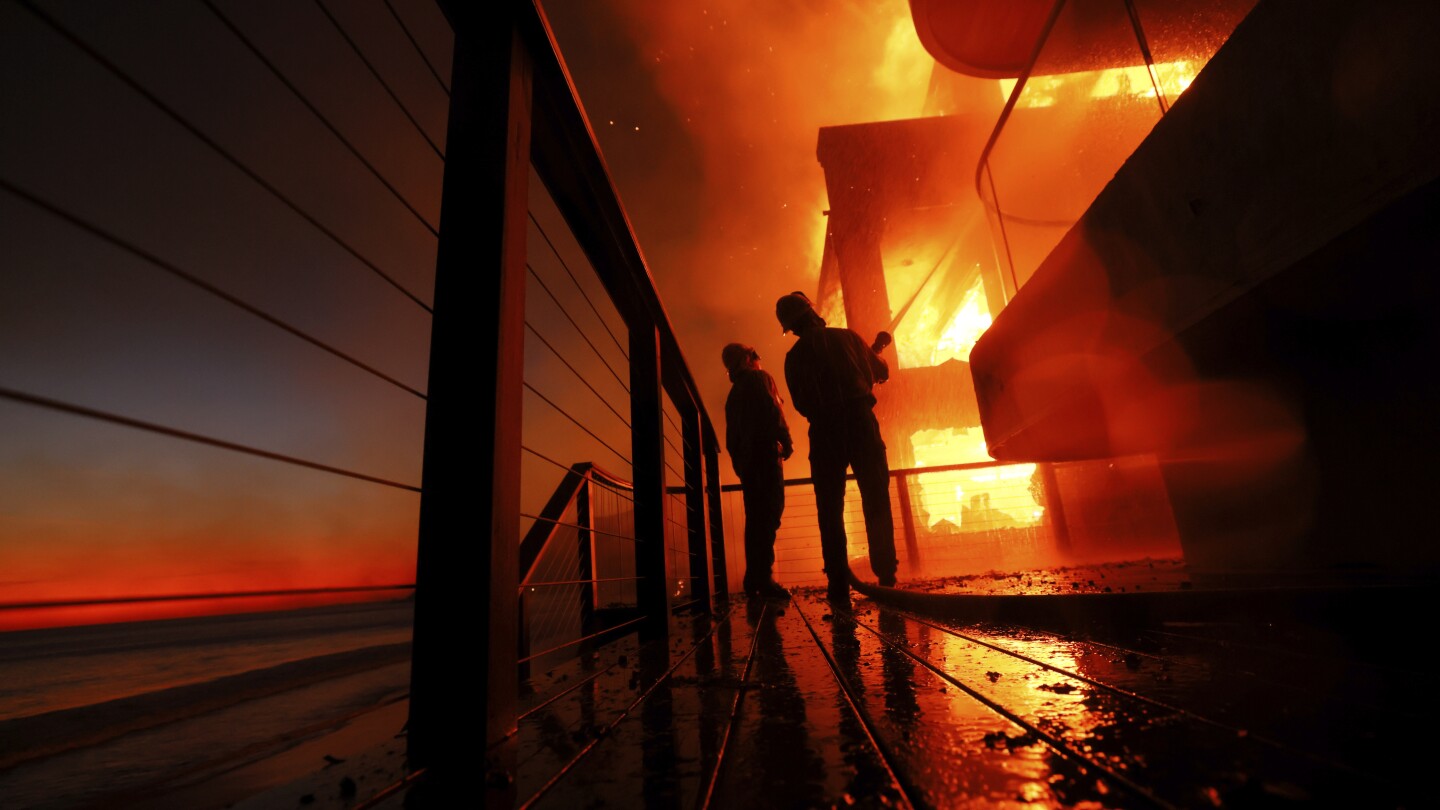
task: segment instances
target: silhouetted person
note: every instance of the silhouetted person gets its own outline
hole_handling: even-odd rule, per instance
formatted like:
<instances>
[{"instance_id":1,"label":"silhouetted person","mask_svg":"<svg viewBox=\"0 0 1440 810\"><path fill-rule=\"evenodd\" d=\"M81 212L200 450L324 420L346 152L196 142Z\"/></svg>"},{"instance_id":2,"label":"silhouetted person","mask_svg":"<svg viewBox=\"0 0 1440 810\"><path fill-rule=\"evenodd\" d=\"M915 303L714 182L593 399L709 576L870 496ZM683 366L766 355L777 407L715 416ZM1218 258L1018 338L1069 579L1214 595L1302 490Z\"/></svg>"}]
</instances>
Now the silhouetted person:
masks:
<instances>
[{"instance_id":1,"label":"silhouetted person","mask_svg":"<svg viewBox=\"0 0 1440 810\"><path fill-rule=\"evenodd\" d=\"M809 421L810 459L825 572L829 583L827 597L836 600L849 599L849 572L844 514L844 496L847 468L853 469L859 489L868 539L871 566L881 585L894 586L897 565L889 489L890 479L886 449L874 411L873 385L888 380L888 365L859 335L847 328L829 328L803 293L796 292L780 297L775 311L782 328L799 336L785 358L785 377L793 405Z\"/></svg>"},{"instance_id":2,"label":"silhouetted person","mask_svg":"<svg viewBox=\"0 0 1440 810\"><path fill-rule=\"evenodd\" d=\"M794 451L777 386L770 374L761 369L758 354L751 346L732 342L722 349L722 359L733 385L726 401L726 448L741 483L745 517L744 545L746 569L742 585L747 595L770 598L788 598L789 592L773 580L774 545L784 508L784 485L782 464Z\"/></svg>"}]
</instances>

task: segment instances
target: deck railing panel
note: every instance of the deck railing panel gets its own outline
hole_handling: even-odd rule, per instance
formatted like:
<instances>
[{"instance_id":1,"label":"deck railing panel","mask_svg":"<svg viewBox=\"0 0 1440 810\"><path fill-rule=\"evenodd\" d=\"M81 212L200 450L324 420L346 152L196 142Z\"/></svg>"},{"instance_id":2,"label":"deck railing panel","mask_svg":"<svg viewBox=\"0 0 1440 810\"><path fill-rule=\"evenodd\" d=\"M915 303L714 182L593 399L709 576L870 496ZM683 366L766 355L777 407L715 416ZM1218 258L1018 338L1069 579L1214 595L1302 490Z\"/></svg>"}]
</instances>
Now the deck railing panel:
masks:
<instances>
[{"instance_id":1,"label":"deck railing panel","mask_svg":"<svg viewBox=\"0 0 1440 810\"><path fill-rule=\"evenodd\" d=\"M473 254L467 269L476 290L488 283L512 292L495 320L507 330L494 344L443 342L439 330L431 353L439 359L463 351L499 356L505 369L520 365L519 378L499 378L492 394L499 403L522 402L523 416L504 408L475 408L472 414L515 447L516 456L476 454L479 470L445 469L446 486L468 485L480 492L504 492L510 515L499 523L497 499L477 545L518 547L521 527L543 547L526 542L536 566L526 570L526 590L520 590L507 561L503 572L490 568L487 592L511 594L503 609L495 600L457 612L472 626L488 629L489 669L510 670L585 638L605 588L626 587L600 581L631 582L647 635L664 635L670 619L669 582L690 584L690 535L706 528L698 475L685 475L684 431L666 425L693 422L701 441L714 433L542 11L533 3L515 2L481 8L459 3L441 3L456 36L450 144L461 126L488 125L509 137L507 148L492 150L491 164L514 172L510 187L478 190L453 164L447 167L445 223L485 213L506 235L491 258ZM623 508L605 516L597 508L599 487L583 486L572 505L527 509L552 498L541 480L558 480L577 464L597 461L621 467L632 483L629 531L605 531L601 521L624 521ZM503 677L482 695L490 721L487 739L499 744L513 727L513 692ZM612 578L599 576L602 565L616 565L596 542L600 538L629 543L634 573ZM522 73L533 83L533 106L494 107L507 78ZM458 428L432 419L426 438L437 459L453 450L445 444ZM463 720L465 715L441 717L430 693L419 702L432 712L418 728L433 742L433 728ZM457 653L429 646L416 672L458 664ZM668 458L683 486L698 489L674 505L665 490ZM460 96L456 83L487 80L498 90L487 99ZM466 61L508 47L522 69ZM422 571L465 555L429 544ZM445 635L449 620L430 610L420 616ZM470 195L484 197L463 210L447 203ZM600 305L585 287L592 280L605 292ZM666 536L677 533L686 540L678 556ZM424 739L417 742L412 731L411 749L436 754ZM461 246L476 239L453 228L450 233ZM503 256L503 272L486 271ZM526 618L517 638L516 611ZM468 293L450 306L464 310ZM442 273L448 244L441 238ZM523 274L516 291L511 271ZM541 587L558 595L542 600ZM455 596L431 595L440 603ZM477 73L466 80L461 68Z\"/></svg>"},{"instance_id":2,"label":"deck railing panel","mask_svg":"<svg viewBox=\"0 0 1440 810\"><path fill-rule=\"evenodd\" d=\"M892 471L891 494L901 581L941 579L1108 559L1175 556L1178 552L1173 519L1152 458L1138 457L1048 465L988 462ZM775 578L786 586L820 587L825 584L812 484L808 478L786 481L785 511L776 541ZM857 487L851 479L846 488L845 519L851 568L860 578L876 580L868 562L869 546ZM744 518L740 485L728 485L723 496L730 536L743 536ZM743 574L743 554L731 554L731 577Z\"/></svg>"}]
</instances>

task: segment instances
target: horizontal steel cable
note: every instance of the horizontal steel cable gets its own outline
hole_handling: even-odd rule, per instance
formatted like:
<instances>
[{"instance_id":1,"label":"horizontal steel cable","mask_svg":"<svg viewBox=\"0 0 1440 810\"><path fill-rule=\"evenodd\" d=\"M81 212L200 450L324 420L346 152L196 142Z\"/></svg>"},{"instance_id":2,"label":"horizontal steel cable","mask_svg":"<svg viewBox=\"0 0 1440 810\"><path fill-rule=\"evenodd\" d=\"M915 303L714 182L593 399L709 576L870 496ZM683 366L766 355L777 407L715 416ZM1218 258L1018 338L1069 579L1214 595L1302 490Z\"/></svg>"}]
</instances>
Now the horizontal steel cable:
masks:
<instances>
[{"instance_id":1,"label":"horizontal steel cable","mask_svg":"<svg viewBox=\"0 0 1440 810\"><path fill-rule=\"evenodd\" d=\"M106 241L134 255L184 281L372 375L423 400L426 394L414 388L247 302L107 230L21 188L1 177L0 187L61 219Z\"/></svg>"},{"instance_id":2,"label":"horizontal steel cable","mask_svg":"<svg viewBox=\"0 0 1440 810\"><path fill-rule=\"evenodd\" d=\"M583 288L578 279L533 213L528 211L530 219L551 250L555 257L572 281L604 329L610 336L622 355L628 360L630 356L619 339L611 329L608 323L598 310L587 291Z\"/></svg>"},{"instance_id":3,"label":"horizontal steel cable","mask_svg":"<svg viewBox=\"0 0 1440 810\"><path fill-rule=\"evenodd\" d=\"M361 152L339 129L260 49L258 45L241 31L239 27L216 6L212 0L200 0L214 15L292 94L395 198L434 236L438 237L438 227L428 221L425 217Z\"/></svg>"},{"instance_id":4,"label":"horizontal steel cable","mask_svg":"<svg viewBox=\"0 0 1440 810\"><path fill-rule=\"evenodd\" d=\"M117 424L273 460L414 492L422 492L419 487L323 464L190 432L62 401L0 387L0 397L28 404Z\"/></svg>"},{"instance_id":5,"label":"horizontal steel cable","mask_svg":"<svg viewBox=\"0 0 1440 810\"><path fill-rule=\"evenodd\" d=\"M575 529L581 531L587 531L592 533L631 541L641 545L645 542L633 536L609 532L594 528L560 520L548 518L530 513L520 512L519 516L542 522Z\"/></svg>"},{"instance_id":6,"label":"horizontal steel cable","mask_svg":"<svg viewBox=\"0 0 1440 810\"><path fill-rule=\"evenodd\" d=\"M609 450L633 469L633 464L630 459L625 456L566 411L539 391L528 381L523 381L524 387L549 405L557 412L566 418Z\"/></svg>"},{"instance_id":7,"label":"horizontal steel cable","mask_svg":"<svg viewBox=\"0 0 1440 810\"><path fill-rule=\"evenodd\" d=\"M562 463L534 449L522 444L522 450L558 468L567 472L571 472L571 466ZM633 497L627 497L621 492L599 483L592 480L592 484L601 487L602 491L614 495L619 498L628 502L633 502Z\"/></svg>"},{"instance_id":8,"label":"horizontal steel cable","mask_svg":"<svg viewBox=\"0 0 1440 810\"><path fill-rule=\"evenodd\" d=\"M680 437L681 444L684 448L693 450L694 448L687 436L680 423L676 421L675 417L672 417L667 409L662 408L662 414L674 429L674 433ZM672 447L676 448L677 452L681 452L680 448L675 446L672 441ZM666 430L667 441L670 432Z\"/></svg>"},{"instance_id":9,"label":"horizontal steel cable","mask_svg":"<svg viewBox=\"0 0 1440 810\"><path fill-rule=\"evenodd\" d=\"M543 709L568 694L586 685L614 669L618 664L612 663L584 677L580 678L564 689L552 695L543 701L520 713L516 721L523 721L532 714ZM514 735L518 729L507 732L506 738Z\"/></svg>"},{"instance_id":10,"label":"horizontal steel cable","mask_svg":"<svg viewBox=\"0 0 1440 810\"><path fill-rule=\"evenodd\" d=\"M39 9L32 0L21 0L21 5L94 60L255 183L406 297L430 314L434 309L418 297L292 200L191 122L90 45L61 24L54 17Z\"/></svg>"},{"instance_id":11,"label":"horizontal steel cable","mask_svg":"<svg viewBox=\"0 0 1440 810\"><path fill-rule=\"evenodd\" d=\"M599 391L595 389L573 365L527 320L525 325L537 339L557 357L576 377L588 389L624 424L627 429L631 428L631 424Z\"/></svg>"},{"instance_id":12,"label":"horizontal steel cable","mask_svg":"<svg viewBox=\"0 0 1440 810\"><path fill-rule=\"evenodd\" d=\"M150 595L80 599L0 603L0 610L11 610L68 607L76 607L154 602L191 601L213 599L231 599L282 596L297 596L336 593L389 591L394 590L414 590L414 583L399 583L390 585L347 586L242 591L234 592Z\"/></svg>"},{"instance_id":13,"label":"horizontal steel cable","mask_svg":"<svg viewBox=\"0 0 1440 810\"><path fill-rule=\"evenodd\" d=\"M543 651L520 658L516 663L525 663L549 654L619 630L629 626L637 624L645 620L643 616L624 621L613 626L561 644Z\"/></svg>"},{"instance_id":14,"label":"horizontal steel cable","mask_svg":"<svg viewBox=\"0 0 1440 810\"><path fill-rule=\"evenodd\" d=\"M521 448L523 451L528 452L534 456L549 463L566 472L571 472L571 466L562 463L553 459L546 455L527 446L522 444Z\"/></svg>"},{"instance_id":15,"label":"horizontal steel cable","mask_svg":"<svg viewBox=\"0 0 1440 810\"><path fill-rule=\"evenodd\" d=\"M412 33L392 4L390 0L384 0L385 5L431 74L435 79L446 96L450 97L450 89Z\"/></svg>"},{"instance_id":16,"label":"horizontal steel cable","mask_svg":"<svg viewBox=\"0 0 1440 810\"><path fill-rule=\"evenodd\" d=\"M402 113L431 147L443 162L445 154L424 129L375 66L365 55L363 51L328 8L322 0L315 0L316 4L356 55L398 107Z\"/></svg>"},{"instance_id":17,"label":"horizontal steel cable","mask_svg":"<svg viewBox=\"0 0 1440 810\"><path fill-rule=\"evenodd\" d=\"M527 262L526 267L542 289L576 330L577 332L611 373L627 394L631 394L629 387L605 358L564 306L546 284L531 264Z\"/></svg>"},{"instance_id":18,"label":"horizontal steel cable","mask_svg":"<svg viewBox=\"0 0 1440 810\"><path fill-rule=\"evenodd\" d=\"M519 587L519 591L529 588L570 585L578 585L598 583L639 581L643 577L636 576L632 577L618 577L554 581L531 581Z\"/></svg>"}]
</instances>

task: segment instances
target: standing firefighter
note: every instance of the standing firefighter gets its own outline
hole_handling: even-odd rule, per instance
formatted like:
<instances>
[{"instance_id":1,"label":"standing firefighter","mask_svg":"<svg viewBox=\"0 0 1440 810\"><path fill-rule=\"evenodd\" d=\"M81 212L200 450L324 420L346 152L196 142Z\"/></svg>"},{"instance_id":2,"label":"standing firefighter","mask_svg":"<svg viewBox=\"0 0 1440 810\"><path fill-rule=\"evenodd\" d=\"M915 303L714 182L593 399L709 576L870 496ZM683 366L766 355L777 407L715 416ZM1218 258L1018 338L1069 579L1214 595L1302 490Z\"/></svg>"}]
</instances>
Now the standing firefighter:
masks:
<instances>
[{"instance_id":1,"label":"standing firefighter","mask_svg":"<svg viewBox=\"0 0 1440 810\"><path fill-rule=\"evenodd\" d=\"M784 295L776 303L776 315L785 332L794 332L799 338L785 358L785 376L794 408L809 420L810 459L825 572L829 583L827 595L831 600L849 600L849 571L844 514L844 497L847 468L854 470L862 502L871 566L881 585L894 586L897 564L889 490L889 471L886 450L873 409L876 401L871 388L888 380L888 364L850 328L828 328L803 292Z\"/></svg>"},{"instance_id":2,"label":"standing firefighter","mask_svg":"<svg viewBox=\"0 0 1440 810\"><path fill-rule=\"evenodd\" d=\"M782 464L793 452L792 441L776 385L770 374L761 369L758 354L752 347L732 342L722 349L722 359L733 385L726 401L726 446L734 469L741 482L745 517L744 544L746 568L743 584L746 595L765 598L786 598L790 593L773 579L774 545L784 507L784 489Z\"/></svg>"}]
</instances>

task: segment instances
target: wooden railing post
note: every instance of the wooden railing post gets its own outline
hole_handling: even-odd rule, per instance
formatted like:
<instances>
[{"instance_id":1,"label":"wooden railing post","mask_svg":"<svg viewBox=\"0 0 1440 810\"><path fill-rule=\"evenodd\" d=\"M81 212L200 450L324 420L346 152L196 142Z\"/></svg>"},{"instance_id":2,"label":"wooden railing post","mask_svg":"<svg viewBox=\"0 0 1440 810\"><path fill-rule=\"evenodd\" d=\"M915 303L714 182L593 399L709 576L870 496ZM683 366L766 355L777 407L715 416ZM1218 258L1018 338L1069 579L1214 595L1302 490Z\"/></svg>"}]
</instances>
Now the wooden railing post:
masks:
<instances>
[{"instance_id":1,"label":"wooden railing post","mask_svg":"<svg viewBox=\"0 0 1440 810\"><path fill-rule=\"evenodd\" d=\"M908 569L907 576L914 578L923 570L915 523L915 515L909 488L909 476L905 474L900 474L895 476L902 522L903 534L908 560Z\"/></svg>"},{"instance_id":2,"label":"wooden railing post","mask_svg":"<svg viewBox=\"0 0 1440 810\"><path fill-rule=\"evenodd\" d=\"M705 515L704 474L698 409L694 402L686 402L681 414L682 445L684 458L685 497L687 519L688 545L693 598L709 609L712 595L710 573L710 551L707 545L707 529Z\"/></svg>"},{"instance_id":3,"label":"wooden railing post","mask_svg":"<svg viewBox=\"0 0 1440 810\"><path fill-rule=\"evenodd\" d=\"M576 497L577 545L577 575L583 582L578 597L582 637L596 632L595 620L596 600L596 573L594 549L592 495L595 485L591 474L587 473L585 481L581 485ZM588 650L591 646L587 643L583 648Z\"/></svg>"},{"instance_id":4,"label":"wooden railing post","mask_svg":"<svg viewBox=\"0 0 1440 810\"><path fill-rule=\"evenodd\" d=\"M636 551L636 566L639 609L645 618L642 624L642 636L650 639L668 635L669 609L664 507L665 491L661 364L661 345L659 332L652 323L633 324L629 327L632 449Z\"/></svg>"},{"instance_id":5,"label":"wooden railing post","mask_svg":"<svg viewBox=\"0 0 1440 810\"><path fill-rule=\"evenodd\" d=\"M452 93L437 256L420 506L408 743L408 764L425 770L438 791L474 778L475 752L503 739L516 728L520 436L522 401L525 254L532 91L531 61L517 33L516 3L474 4L444 3L455 32ZM475 745L455 745L469 738Z\"/></svg>"},{"instance_id":6,"label":"wooden railing post","mask_svg":"<svg viewBox=\"0 0 1440 810\"><path fill-rule=\"evenodd\" d=\"M1057 548L1063 551L1069 551L1072 546L1068 523L1065 513L1062 497L1053 464L1047 463L1039 463L1044 491L1046 517L1051 529Z\"/></svg>"},{"instance_id":7,"label":"wooden railing post","mask_svg":"<svg viewBox=\"0 0 1440 810\"><path fill-rule=\"evenodd\" d=\"M703 448L711 548L713 585L713 594L725 594L729 592L723 516L723 502L722 498L718 442L713 429L702 429Z\"/></svg>"}]
</instances>

